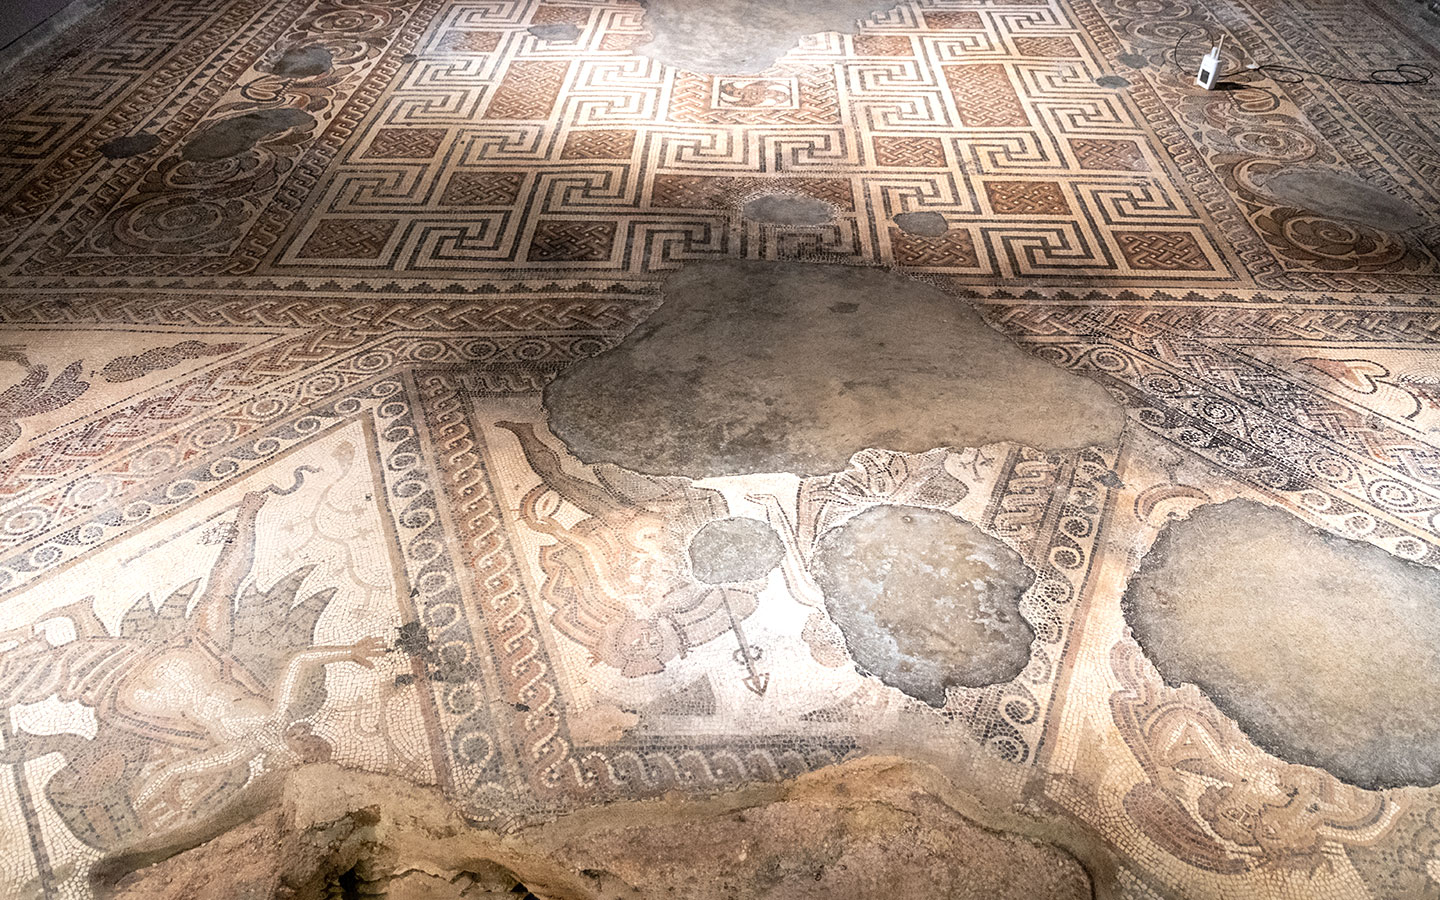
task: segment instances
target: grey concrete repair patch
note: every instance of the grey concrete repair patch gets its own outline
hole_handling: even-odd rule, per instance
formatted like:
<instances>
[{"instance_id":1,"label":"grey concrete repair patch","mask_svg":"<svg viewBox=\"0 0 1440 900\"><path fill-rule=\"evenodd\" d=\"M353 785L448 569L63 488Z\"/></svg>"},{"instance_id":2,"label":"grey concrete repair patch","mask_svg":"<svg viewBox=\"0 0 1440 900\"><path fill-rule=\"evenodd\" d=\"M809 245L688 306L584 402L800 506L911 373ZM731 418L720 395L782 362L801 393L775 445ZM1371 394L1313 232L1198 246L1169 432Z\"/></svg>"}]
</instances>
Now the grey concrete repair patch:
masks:
<instances>
[{"instance_id":1,"label":"grey concrete repair patch","mask_svg":"<svg viewBox=\"0 0 1440 900\"><path fill-rule=\"evenodd\" d=\"M852 454L870 447L913 452L1010 440L1046 450L1117 444L1126 419L1122 407L1097 383L1029 355L985 323L970 306L929 285L875 269L828 265L727 260L690 265L665 280L661 307L613 349L565 369L544 391L551 429L586 463L610 462L632 470L697 478L758 472L822 474L843 470Z\"/></svg>"},{"instance_id":2,"label":"grey concrete repair patch","mask_svg":"<svg viewBox=\"0 0 1440 900\"><path fill-rule=\"evenodd\" d=\"M919 211L898 214L893 217L896 226L904 233L920 236L937 237L945 235L949 230L949 224L943 215L937 212L929 211Z\"/></svg>"},{"instance_id":3,"label":"grey concrete repair patch","mask_svg":"<svg viewBox=\"0 0 1440 900\"><path fill-rule=\"evenodd\" d=\"M247 113L222 120L202 129L184 145L181 155L186 161L215 161L232 157L251 149L263 138L295 128L311 129L317 122L309 112L289 107Z\"/></svg>"},{"instance_id":4,"label":"grey concrete repair patch","mask_svg":"<svg viewBox=\"0 0 1440 900\"><path fill-rule=\"evenodd\" d=\"M795 47L803 35L825 32L854 33L862 19L897 6L896 0L718 0L645 0L644 23L654 38L637 51L661 63L697 73L724 75L753 75L765 70Z\"/></svg>"},{"instance_id":5,"label":"grey concrete repair patch","mask_svg":"<svg viewBox=\"0 0 1440 900\"><path fill-rule=\"evenodd\" d=\"M742 214L745 218L764 223L794 226L819 226L833 221L835 215L833 206L821 200L796 194L777 193L761 195L746 202L742 208Z\"/></svg>"},{"instance_id":6,"label":"grey concrete repair patch","mask_svg":"<svg viewBox=\"0 0 1440 900\"><path fill-rule=\"evenodd\" d=\"M284 51L279 58L270 68L273 73L284 78L306 78L328 73L333 68L333 55L327 47L316 46L293 47Z\"/></svg>"},{"instance_id":7,"label":"grey concrete repair patch","mask_svg":"<svg viewBox=\"0 0 1440 900\"><path fill-rule=\"evenodd\" d=\"M527 29L528 33L535 37L545 41L570 42L577 40L582 33L580 28L574 24L564 23L553 23L547 24L533 25Z\"/></svg>"},{"instance_id":8,"label":"grey concrete repair patch","mask_svg":"<svg viewBox=\"0 0 1440 900\"><path fill-rule=\"evenodd\" d=\"M580 36L580 25L563 22L556 22L548 24L533 24L525 30L541 40L577 40Z\"/></svg>"},{"instance_id":9,"label":"grey concrete repair patch","mask_svg":"<svg viewBox=\"0 0 1440 900\"><path fill-rule=\"evenodd\" d=\"M1435 615L1435 598L1440 595L1440 572L1396 557L1372 545L1328 535L1282 511L1248 500L1205 507L1166 528L1129 584L1122 609L1137 641L1168 684L1193 683L1260 746L1288 762L1324 768L1345 782L1368 788L1437 784L1440 780L1440 616Z\"/></svg>"},{"instance_id":10,"label":"grey concrete repair patch","mask_svg":"<svg viewBox=\"0 0 1440 900\"><path fill-rule=\"evenodd\" d=\"M755 519L736 517L709 522L691 538L688 549L693 573L698 581L710 584L722 584L752 581L765 578L781 561L785 552L784 546L774 529L764 522Z\"/></svg>"},{"instance_id":11,"label":"grey concrete repair patch","mask_svg":"<svg viewBox=\"0 0 1440 900\"><path fill-rule=\"evenodd\" d=\"M852 658L859 666L891 686L936 707L944 706L947 686L976 687L1013 680L1027 664L1034 632L1019 612L1019 600L1035 578L1018 553L976 527L943 511L882 505L868 510L821 537L812 561L813 575L823 592L828 611L842 633Z\"/></svg>"},{"instance_id":12,"label":"grey concrete repair patch","mask_svg":"<svg viewBox=\"0 0 1440 900\"><path fill-rule=\"evenodd\" d=\"M156 148L160 143L160 138L154 134L141 132L136 134L119 137L106 142L99 146L100 153L108 159L117 159L128 158L144 154Z\"/></svg>"},{"instance_id":13,"label":"grey concrete repair patch","mask_svg":"<svg viewBox=\"0 0 1440 900\"><path fill-rule=\"evenodd\" d=\"M1111 74L1098 77L1094 81L1098 86L1114 89L1122 89L1130 86L1131 82L1127 79L1118 75Z\"/></svg>"},{"instance_id":14,"label":"grey concrete repair patch","mask_svg":"<svg viewBox=\"0 0 1440 900\"><path fill-rule=\"evenodd\" d=\"M1418 211L1404 200L1362 179L1331 170L1314 168L1286 170L1265 178L1259 186L1264 193L1286 204L1324 216L1362 224L1386 231L1403 231L1419 227L1425 220Z\"/></svg>"}]
</instances>

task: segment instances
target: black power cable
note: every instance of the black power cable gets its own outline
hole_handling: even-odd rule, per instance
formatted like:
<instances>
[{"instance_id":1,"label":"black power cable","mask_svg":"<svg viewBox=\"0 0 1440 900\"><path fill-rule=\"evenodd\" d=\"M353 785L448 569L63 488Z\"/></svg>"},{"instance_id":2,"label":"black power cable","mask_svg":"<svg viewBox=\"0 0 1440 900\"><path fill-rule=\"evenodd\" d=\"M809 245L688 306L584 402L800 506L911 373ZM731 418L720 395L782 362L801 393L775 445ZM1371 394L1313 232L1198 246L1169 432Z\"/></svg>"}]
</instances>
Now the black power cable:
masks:
<instances>
[{"instance_id":1,"label":"black power cable","mask_svg":"<svg viewBox=\"0 0 1440 900\"><path fill-rule=\"evenodd\" d=\"M1417 86L1429 84L1435 74L1434 70L1426 66L1412 63L1402 63L1392 67L1371 70L1368 77L1363 78L1313 70L1281 63L1265 63L1249 65L1218 76L1216 81L1253 72L1285 73L1288 77L1270 76L1273 81L1284 84L1300 83L1308 75L1326 80L1350 83L1399 86ZM1192 25L1191 29L1178 37L1168 55L1176 68L1187 74L1193 71L1180 65L1178 55L1182 42L1198 33L1209 39L1209 33L1202 26Z\"/></svg>"},{"instance_id":2,"label":"black power cable","mask_svg":"<svg viewBox=\"0 0 1440 900\"><path fill-rule=\"evenodd\" d=\"M1402 63L1392 67L1371 70L1367 78L1360 78L1316 71L1278 63L1267 63L1248 66L1220 77L1228 77L1249 72L1271 71L1286 73L1294 77L1282 78L1271 77L1275 82L1289 84L1300 83L1307 74L1325 80L1360 84L1391 85L1403 86L1428 84L1434 76L1434 70L1418 64ZM1393 72L1397 77L1393 78L1383 77Z\"/></svg>"}]
</instances>

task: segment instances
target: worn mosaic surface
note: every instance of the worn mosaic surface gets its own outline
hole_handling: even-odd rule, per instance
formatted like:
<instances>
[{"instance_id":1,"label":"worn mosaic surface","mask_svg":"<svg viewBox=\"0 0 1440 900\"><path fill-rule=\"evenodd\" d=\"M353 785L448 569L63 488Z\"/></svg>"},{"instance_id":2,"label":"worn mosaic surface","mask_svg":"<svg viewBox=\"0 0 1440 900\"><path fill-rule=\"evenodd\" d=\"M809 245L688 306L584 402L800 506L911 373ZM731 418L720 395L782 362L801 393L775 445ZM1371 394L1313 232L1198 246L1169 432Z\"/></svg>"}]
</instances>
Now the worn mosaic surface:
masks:
<instances>
[{"instance_id":1,"label":"worn mosaic surface","mask_svg":"<svg viewBox=\"0 0 1440 900\"><path fill-rule=\"evenodd\" d=\"M1262 61L1313 58L1353 74L1407 60L1440 65L1410 11L1362 3L1147 0L906 0L844 33L811 33L760 75L704 75L650 59L645 8L632 0L123 0L66 35L61 50L7 74L0 125L0 895L87 898L89 867L144 835L201 826L262 773L322 760L439 786L473 820L500 830L609 799L783 778L884 748L952 760L957 783L982 781L1028 815L1077 823L1114 854L1117 896L1386 898L1440 895L1440 797L1423 774L1368 790L1253 740L1258 731L1208 686L1177 683L1127 629L1127 587L1162 531L1197 509L1240 497L1422 566L1440 565L1440 89L1243 77L1237 89L1199 93L1171 59L1177 39L1186 70L1208 33ZM725 257L894 268L968 303L1028 353L1099 383L1126 411L1124 436L1113 445L1050 451L1009 443L914 452L855 445L843 472L733 474L701 481L580 461L551 430L540 392L557 371L618 344L657 308L667 274ZM858 514L882 506L947 511L1001 542L1029 571L1018 610L1033 637L1019 675L978 687L951 683L939 709L857 670L815 572L816 549ZM1270 616L1280 673L1324 683L1330 652L1356 658L1355 678L1395 682L1413 720L1440 716L1433 645L1395 652L1389 636L1342 622L1312 641L1299 609ZM774 568L728 581L697 578L689 544L707 524L736 517L768 524L784 548ZM1318 210L1270 181L1293 172L1365 182L1359 211ZM824 203L817 225L759 221L746 205L769 193ZM939 212L944 222L902 230L897 215Z\"/></svg>"}]
</instances>

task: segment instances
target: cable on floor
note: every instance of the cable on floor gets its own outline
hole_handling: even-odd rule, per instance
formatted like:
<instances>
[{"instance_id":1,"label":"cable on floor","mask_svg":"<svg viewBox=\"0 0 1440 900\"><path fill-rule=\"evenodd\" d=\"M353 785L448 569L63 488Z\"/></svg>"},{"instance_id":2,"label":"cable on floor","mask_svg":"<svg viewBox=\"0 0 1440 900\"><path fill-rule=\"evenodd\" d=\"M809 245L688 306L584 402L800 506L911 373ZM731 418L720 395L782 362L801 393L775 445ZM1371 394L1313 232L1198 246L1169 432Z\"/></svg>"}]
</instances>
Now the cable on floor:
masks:
<instances>
[{"instance_id":1,"label":"cable on floor","mask_svg":"<svg viewBox=\"0 0 1440 900\"><path fill-rule=\"evenodd\" d=\"M1349 83L1400 86L1419 86L1429 84L1435 75L1434 70L1426 66L1413 63L1401 63L1391 67L1371 70L1367 77L1358 77L1314 70L1282 63L1274 62L1251 64L1218 76L1217 81L1245 74L1259 72L1270 73L1271 80L1283 84L1301 83L1307 75L1325 80ZM1168 54L1173 65L1182 72L1190 75L1195 69L1182 66L1177 59L1181 44L1198 33L1205 36L1210 44L1208 31L1200 26L1191 24L1190 29L1179 36ZM1286 77L1277 77L1280 73Z\"/></svg>"}]
</instances>

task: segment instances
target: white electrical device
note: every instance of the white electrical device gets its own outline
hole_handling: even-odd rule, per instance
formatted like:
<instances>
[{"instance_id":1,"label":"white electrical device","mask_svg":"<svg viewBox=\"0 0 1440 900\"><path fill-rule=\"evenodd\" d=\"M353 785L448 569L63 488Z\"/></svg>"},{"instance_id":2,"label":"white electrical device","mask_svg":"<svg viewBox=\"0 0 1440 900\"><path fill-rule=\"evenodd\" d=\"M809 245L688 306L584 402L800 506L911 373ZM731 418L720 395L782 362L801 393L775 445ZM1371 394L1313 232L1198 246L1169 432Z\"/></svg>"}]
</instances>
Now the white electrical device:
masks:
<instances>
[{"instance_id":1,"label":"white electrical device","mask_svg":"<svg viewBox=\"0 0 1440 900\"><path fill-rule=\"evenodd\" d=\"M1223 44L1224 36L1222 35L1219 42L1202 58L1196 81L1197 85L1207 90L1213 90L1219 77L1220 57L1221 48Z\"/></svg>"}]
</instances>

